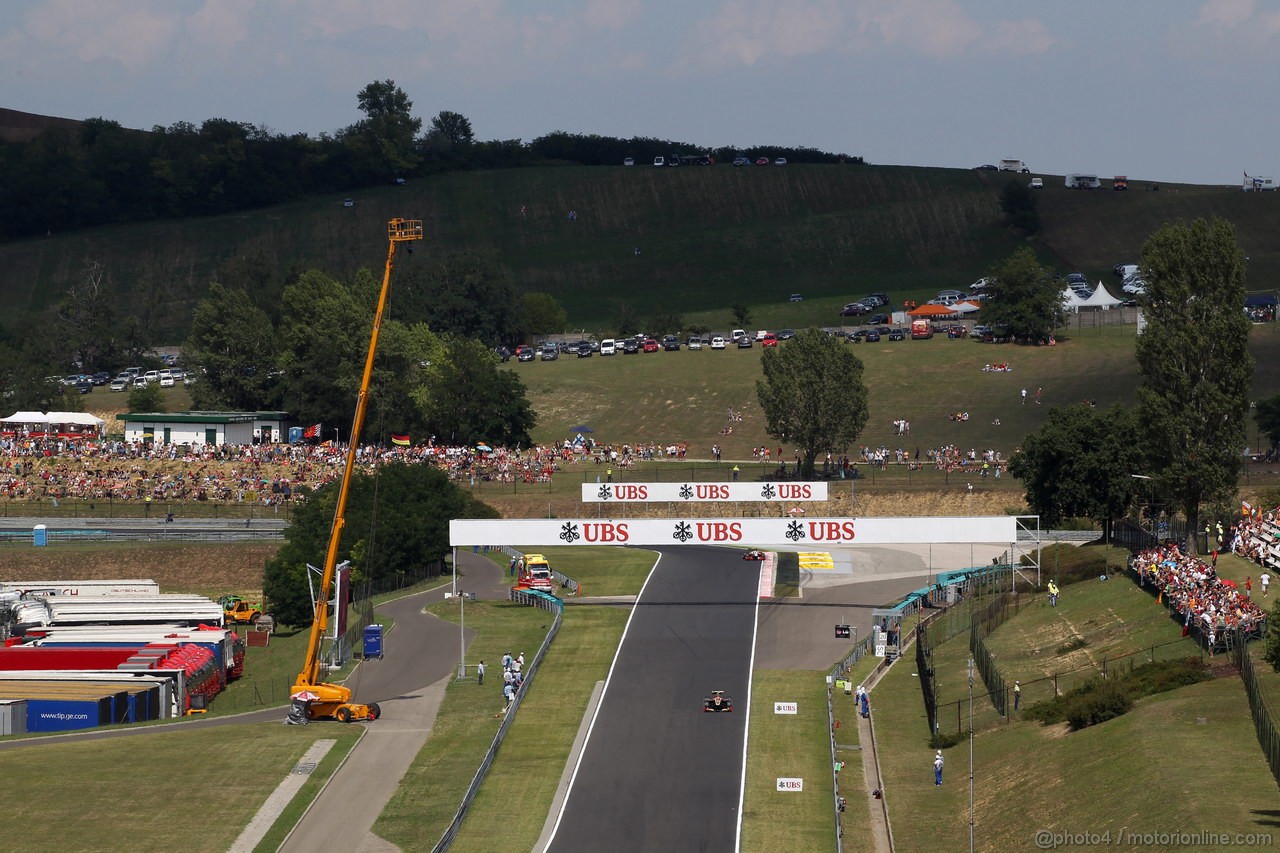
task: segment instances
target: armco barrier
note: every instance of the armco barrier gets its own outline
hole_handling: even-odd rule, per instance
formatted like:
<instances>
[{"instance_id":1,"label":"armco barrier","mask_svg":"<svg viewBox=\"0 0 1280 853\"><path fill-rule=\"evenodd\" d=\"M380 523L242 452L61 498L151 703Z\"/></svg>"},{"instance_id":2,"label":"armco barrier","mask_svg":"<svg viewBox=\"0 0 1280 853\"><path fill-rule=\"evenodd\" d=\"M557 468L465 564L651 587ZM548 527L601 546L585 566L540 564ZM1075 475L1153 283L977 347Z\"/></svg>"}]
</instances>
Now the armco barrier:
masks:
<instances>
[{"instance_id":1,"label":"armco barrier","mask_svg":"<svg viewBox=\"0 0 1280 853\"><path fill-rule=\"evenodd\" d=\"M512 589L510 593L510 600L555 612L555 618L544 640L525 671L524 683L513 699L485 756L475 774L451 823L433 849L433 853L442 853L450 848L476 794L496 756L521 704L523 696L533 681L539 666L562 623L563 603L554 596L539 592Z\"/></svg>"}]
</instances>

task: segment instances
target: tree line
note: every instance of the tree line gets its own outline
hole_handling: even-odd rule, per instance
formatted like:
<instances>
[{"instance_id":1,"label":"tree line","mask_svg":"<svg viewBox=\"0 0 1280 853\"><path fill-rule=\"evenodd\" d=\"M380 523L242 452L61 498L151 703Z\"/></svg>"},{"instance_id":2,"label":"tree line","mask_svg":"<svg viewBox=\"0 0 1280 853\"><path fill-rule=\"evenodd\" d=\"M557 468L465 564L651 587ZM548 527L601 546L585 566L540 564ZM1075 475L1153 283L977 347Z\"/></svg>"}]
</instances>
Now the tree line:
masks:
<instances>
[{"instance_id":1,"label":"tree line","mask_svg":"<svg viewBox=\"0 0 1280 853\"><path fill-rule=\"evenodd\" d=\"M369 83L356 97L363 119L329 134L281 133L264 126L222 118L152 127L150 131L131 130L108 118L88 118L75 131L51 127L29 141L0 141L0 240L13 240L105 224L223 214L267 206L319 194L342 192L451 170L513 168L549 163L619 165L628 156L641 159L677 153L711 153L719 159L731 159L738 150L644 137L622 138L557 131L531 140L476 140L470 121L458 112L442 110L426 125L413 115L413 102L391 79ZM807 148L767 146L741 149L753 156L786 157L795 162L863 161Z\"/></svg>"}]
</instances>

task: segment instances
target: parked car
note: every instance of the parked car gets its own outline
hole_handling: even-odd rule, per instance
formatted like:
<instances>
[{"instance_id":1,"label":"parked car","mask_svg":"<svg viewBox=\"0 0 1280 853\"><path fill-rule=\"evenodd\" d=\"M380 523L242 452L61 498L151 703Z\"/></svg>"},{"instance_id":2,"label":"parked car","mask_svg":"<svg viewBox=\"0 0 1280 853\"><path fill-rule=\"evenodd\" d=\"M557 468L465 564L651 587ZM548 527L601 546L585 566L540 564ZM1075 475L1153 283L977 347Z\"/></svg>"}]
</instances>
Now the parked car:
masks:
<instances>
[{"instance_id":1,"label":"parked car","mask_svg":"<svg viewBox=\"0 0 1280 853\"><path fill-rule=\"evenodd\" d=\"M1034 189L1043 189L1044 187L1043 179L1039 177L1035 177L1030 180L1029 184L1029 188Z\"/></svg>"},{"instance_id":2,"label":"parked car","mask_svg":"<svg viewBox=\"0 0 1280 853\"><path fill-rule=\"evenodd\" d=\"M724 337L717 335L711 338L710 348L714 350L722 350L726 348L726 341Z\"/></svg>"},{"instance_id":3,"label":"parked car","mask_svg":"<svg viewBox=\"0 0 1280 853\"><path fill-rule=\"evenodd\" d=\"M589 358L594 354L591 345L587 342L583 342L578 347L576 351L577 358Z\"/></svg>"},{"instance_id":4,"label":"parked car","mask_svg":"<svg viewBox=\"0 0 1280 853\"><path fill-rule=\"evenodd\" d=\"M617 344L615 340L611 338L608 338L601 341L599 351L602 356L608 356L615 355L617 350Z\"/></svg>"},{"instance_id":5,"label":"parked car","mask_svg":"<svg viewBox=\"0 0 1280 853\"><path fill-rule=\"evenodd\" d=\"M347 198L343 200L343 204L344 208L353 208L357 203L351 198Z\"/></svg>"},{"instance_id":6,"label":"parked car","mask_svg":"<svg viewBox=\"0 0 1280 853\"><path fill-rule=\"evenodd\" d=\"M886 294L880 293L873 293L868 295L861 300L859 300L865 304L869 304L874 307L880 307L888 304L888 299Z\"/></svg>"},{"instance_id":7,"label":"parked car","mask_svg":"<svg viewBox=\"0 0 1280 853\"><path fill-rule=\"evenodd\" d=\"M666 160L664 156L658 156L654 158L653 165L656 167L662 167L666 165Z\"/></svg>"},{"instance_id":8,"label":"parked car","mask_svg":"<svg viewBox=\"0 0 1280 853\"><path fill-rule=\"evenodd\" d=\"M770 161L768 157L763 157L763 156L756 159L755 164L758 166L766 166L770 165Z\"/></svg>"},{"instance_id":9,"label":"parked car","mask_svg":"<svg viewBox=\"0 0 1280 853\"><path fill-rule=\"evenodd\" d=\"M747 166L751 165L752 160L751 162L750 158L743 156L739 156L733 159L733 166Z\"/></svg>"},{"instance_id":10,"label":"parked car","mask_svg":"<svg viewBox=\"0 0 1280 853\"><path fill-rule=\"evenodd\" d=\"M998 171L998 167L993 164L984 164L974 168L975 170L984 171Z\"/></svg>"},{"instance_id":11,"label":"parked car","mask_svg":"<svg viewBox=\"0 0 1280 853\"><path fill-rule=\"evenodd\" d=\"M559 349L555 344L548 343L541 348L540 355L540 360L547 361L558 360L559 354L560 354Z\"/></svg>"},{"instance_id":12,"label":"parked car","mask_svg":"<svg viewBox=\"0 0 1280 853\"><path fill-rule=\"evenodd\" d=\"M175 387L175 381L171 374L160 376L159 383L160 387Z\"/></svg>"},{"instance_id":13,"label":"parked car","mask_svg":"<svg viewBox=\"0 0 1280 853\"><path fill-rule=\"evenodd\" d=\"M778 343L778 337L774 334L770 333L765 335L761 342L762 347L777 347Z\"/></svg>"},{"instance_id":14,"label":"parked car","mask_svg":"<svg viewBox=\"0 0 1280 853\"><path fill-rule=\"evenodd\" d=\"M623 354L636 354L640 352L640 342L632 338L623 340L622 347Z\"/></svg>"},{"instance_id":15,"label":"parked car","mask_svg":"<svg viewBox=\"0 0 1280 853\"><path fill-rule=\"evenodd\" d=\"M531 347L522 344L517 347L516 356L518 362L532 362L535 358L535 352Z\"/></svg>"},{"instance_id":16,"label":"parked car","mask_svg":"<svg viewBox=\"0 0 1280 853\"><path fill-rule=\"evenodd\" d=\"M881 338L880 333L874 328L871 328L864 330L861 336L864 341L869 343L874 342L879 342Z\"/></svg>"},{"instance_id":17,"label":"parked car","mask_svg":"<svg viewBox=\"0 0 1280 853\"><path fill-rule=\"evenodd\" d=\"M754 341L751 336L743 335L737 339L736 345L739 349L752 348L754 344Z\"/></svg>"},{"instance_id":18,"label":"parked car","mask_svg":"<svg viewBox=\"0 0 1280 853\"><path fill-rule=\"evenodd\" d=\"M662 339L662 349L665 351L678 351L681 345L679 339L674 335L665 335Z\"/></svg>"},{"instance_id":19,"label":"parked car","mask_svg":"<svg viewBox=\"0 0 1280 853\"><path fill-rule=\"evenodd\" d=\"M696 336L692 336L687 340L686 345L689 350L701 350L703 347L703 343L701 338Z\"/></svg>"},{"instance_id":20,"label":"parked car","mask_svg":"<svg viewBox=\"0 0 1280 853\"><path fill-rule=\"evenodd\" d=\"M892 328L887 336L890 341L898 341L905 340L906 336L906 331L901 328Z\"/></svg>"},{"instance_id":21,"label":"parked car","mask_svg":"<svg viewBox=\"0 0 1280 853\"><path fill-rule=\"evenodd\" d=\"M977 324L970 329L969 336L972 338L980 340L991 333L991 330L989 326L984 324Z\"/></svg>"},{"instance_id":22,"label":"parked car","mask_svg":"<svg viewBox=\"0 0 1280 853\"><path fill-rule=\"evenodd\" d=\"M635 162L633 157L625 157L623 163L624 166L634 166Z\"/></svg>"},{"instance_id":23,"label":"parked car","mask_svg":"<svg viewBox=\"0 0 1280 853\"><path fill-rule=\"evenodd\" d=\"M790 302L794 303L803 302L803 296L799 293L791 293L789 299Z\"/></svg>"},{"instance_id":24,"label":"parked car","mask_svg":"<svg viewBox=\"0 0 1280 853\"><path fill-rule=\"evenodd\" d=\"M131 377L117 377L112 380L109 386L109 390L113 392L123 392L128 390L132 379Z\"/></svg>"},{"instance_id":25,"label":"parked car","mask_svg":"<svg viewBox=\"0 0 1280 853\"><path fill-rule=\"evenodd\" d=\"M1074 272L1066 275L1066 281L1069 285L1075 283L1083 283L1087 284L1088 280L1084 274L1078 272Z\"/></svg>"},{"instance_id":26,"label":"parked car","mask_svg":"<svg viewBox=\"0 0 1280 853\"><path fill-rule=\"evenodd\" d=\"M643 341L642 346L643 352L648 353L656 352L660 349L658 341L652 338L647 338Z\"/></svg>"},{"instance_id":27,"label":"parked car","mask_svg":"<svg viewBox=\"0 0 1280 853\"><path fill-rule=\"evenodd\" d=\"M92 392L94 388L92 381L86 379L76 383L73 387L79 394L87 394Z\"/></svg>"},{"instance_id":28,"label":"parked car","mask_svg":"<svg viewBox=\"0 0 1280 853\"><path fill-rule=\"evenodd\" d=\"M887 323L889 318L886 314L881 313L873 315L868 322L875 327Z\"/></svg>"},{"instance_id":29,"label":"parked car","mask_svg":"<svg viewBox=\"0 0 1280 853\"><path fill-rule=\"evenodd\" d=\"M856 330L850 333L846 336L846 340L850 343L857 344L862 342L863 330Z\"/></svg>"},{"instance_id":30,"label":"parked car","mask_svg":"<svg viewBox=\"0 0 1280 853\"><path fill-rule=\"evenodd\" d=\"M774 165L779 166L786 166L787 162L786 158L780 157L775 159Z\"/></svg>"},{"instance_id":31,"label":"parked car","mask_svg":"<svg viewBox=\"0 0 1280 853\"><path fill-rule=\"evenodd\" d=\"M794 339L796 334L794 330L790 329L783 329L776 333L776 336L779 341L784 341Z\"/></svg>"},{"instance_id":32,"label":"parked car","mask_svg":"<svg viewBox=\"0 0 1280 853\"><path fill-rule=\"evenodd\" d=\"M871 309L865 304L861 302L852 302L846 304L841 311L841 316L856 316L869 313Z\"/></svg>"}]
</instances>

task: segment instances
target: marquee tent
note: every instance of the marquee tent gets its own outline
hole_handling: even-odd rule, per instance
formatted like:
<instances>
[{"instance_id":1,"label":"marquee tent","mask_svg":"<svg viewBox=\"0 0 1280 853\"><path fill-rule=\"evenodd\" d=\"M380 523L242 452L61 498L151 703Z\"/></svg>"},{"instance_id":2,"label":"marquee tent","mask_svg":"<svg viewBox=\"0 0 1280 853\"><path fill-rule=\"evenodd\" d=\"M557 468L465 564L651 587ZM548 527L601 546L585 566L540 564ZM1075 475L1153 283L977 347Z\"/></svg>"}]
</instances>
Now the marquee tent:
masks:
<instances>
[{"instance_id":1,"label":"marquee tent","mask_svg":"<svg viewBox=\"0 0 1280 853\"><path fill-rule=\"evenodd\" d=\"M920 318L943 317L951 317L956 314L951 308L942 305L926 304L918 307L908 312L909 316Z\"/></svg>"},{"instance_id":2,"label":"marquee tent","mask_svg":"<svg viewBox=\"0 0 1280 853\"><path fill-rule=\"evenodd\" d=\"M1120 304L1123 300L1117 298L1110 294L1110 293L1100 280L1097 286L1093 292L1083 303L1081 307L1100 308L1104 310L1108 310L1112 307Z\"/></svg>"},{"instance_id":3,"label":"marquee tent","mask_svg":"<svg viewBox=\"0 0 1280 853\"><path fill-rule=\"evenodd\" d=\"M966 301L962 301L951 306L951 310L956 313L963 314L968 314L980 310L981 306L971 302Z\"/></svg>"},{"instance_id":4,"label":"marquee tent","mask_svg":"<svg viewBox=\"0 0 1280 853\"><path fill-rule=\"evenodd\" d=\"M1077 314L1081 306L1088 304L1079 295L1069 288L1065 288L1061 295L1061 303L1064 310Z\"/></svg>"},{"instance_id":5,"label":"marquee tent","mask_svg":"<svg viewBox=\"0 0 1280 853\"><path fill-rule=\"evenodd\" d=\"M68 438L93 437L100 436L106 421L91 414L72 412L51 412L19 411L10 416L0 419L0 435L11 437L21 436L34 438L53 437Z\"/></svg>"}]
</instances>

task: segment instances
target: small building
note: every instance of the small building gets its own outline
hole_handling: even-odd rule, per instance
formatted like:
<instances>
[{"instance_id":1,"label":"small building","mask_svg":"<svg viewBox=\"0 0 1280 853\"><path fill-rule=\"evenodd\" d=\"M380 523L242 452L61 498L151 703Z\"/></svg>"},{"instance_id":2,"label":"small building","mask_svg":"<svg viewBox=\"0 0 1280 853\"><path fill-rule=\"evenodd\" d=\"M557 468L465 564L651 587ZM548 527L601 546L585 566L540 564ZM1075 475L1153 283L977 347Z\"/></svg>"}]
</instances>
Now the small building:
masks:
<instances>
[{"instance_id":1,"label":"small building","mask_svg":"<svg viewBox=\"0 0 1280 853\"><path fill-rule=\"evenodd\" d=\"M125 413L118 417L124 424L125 440L130 441L149 441L161 444L230 445L263 444L287 440L288 413L275 411L237 412L188 411L171 413Z\"/></svg>"}]
</instances>

